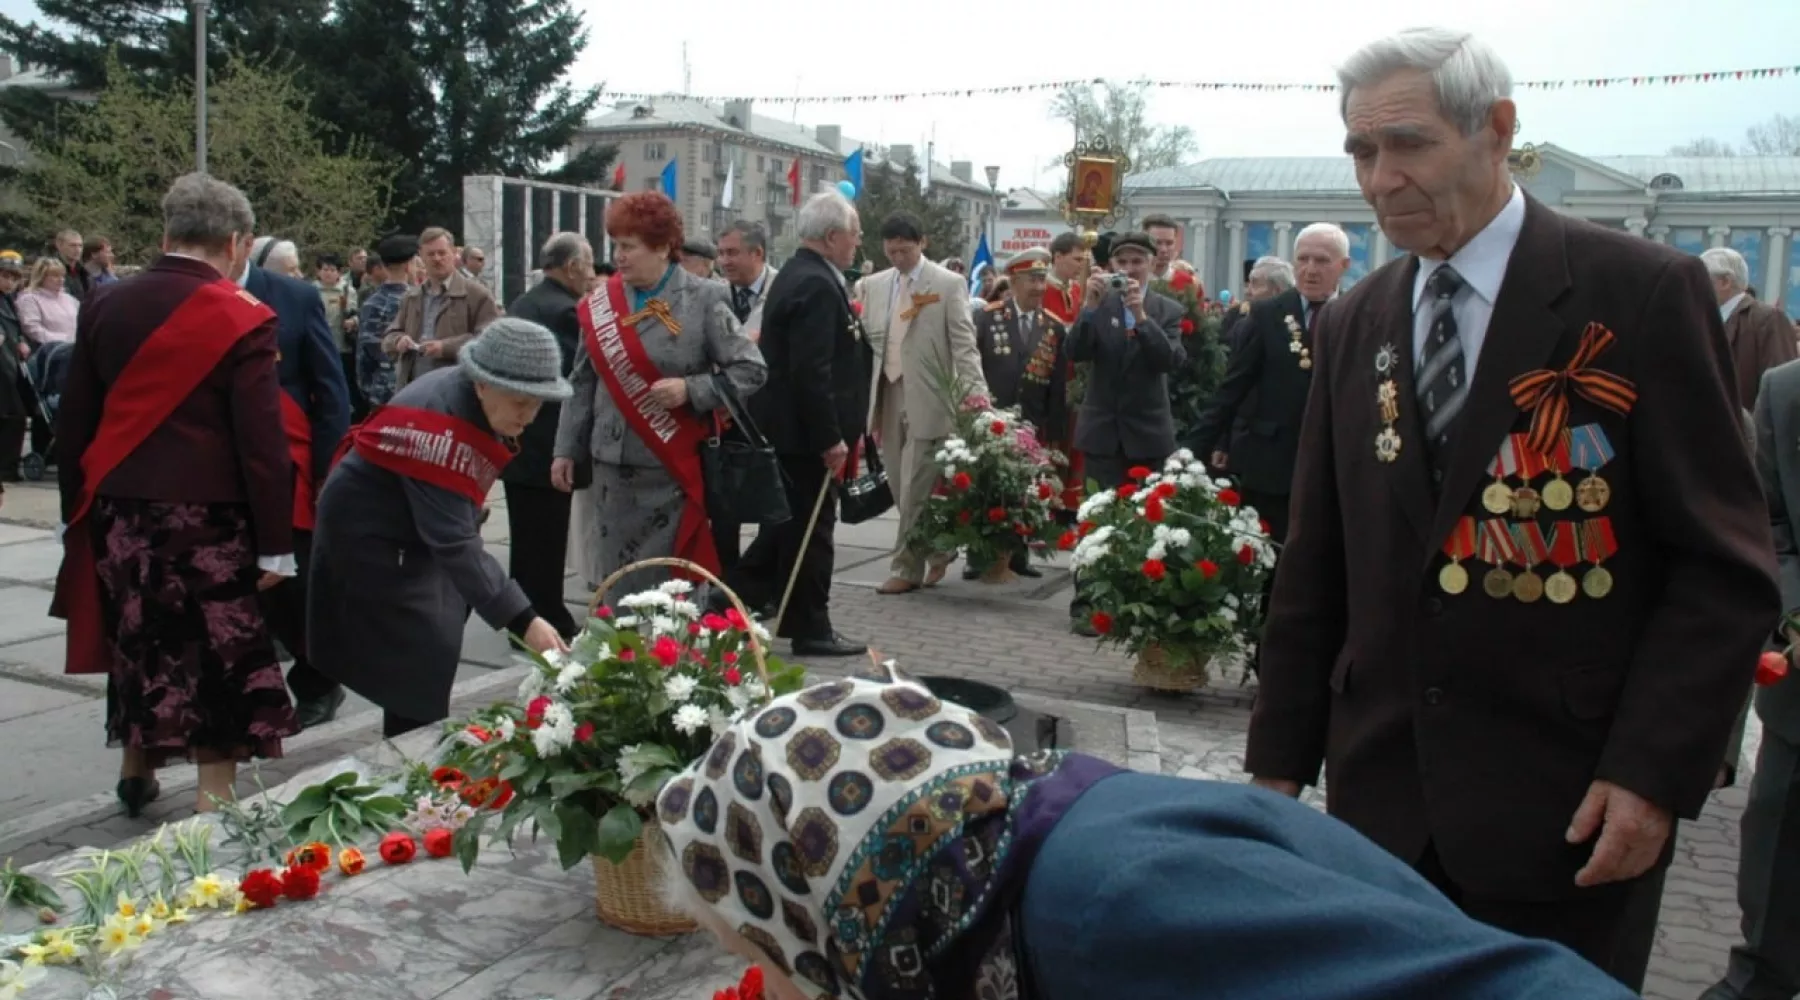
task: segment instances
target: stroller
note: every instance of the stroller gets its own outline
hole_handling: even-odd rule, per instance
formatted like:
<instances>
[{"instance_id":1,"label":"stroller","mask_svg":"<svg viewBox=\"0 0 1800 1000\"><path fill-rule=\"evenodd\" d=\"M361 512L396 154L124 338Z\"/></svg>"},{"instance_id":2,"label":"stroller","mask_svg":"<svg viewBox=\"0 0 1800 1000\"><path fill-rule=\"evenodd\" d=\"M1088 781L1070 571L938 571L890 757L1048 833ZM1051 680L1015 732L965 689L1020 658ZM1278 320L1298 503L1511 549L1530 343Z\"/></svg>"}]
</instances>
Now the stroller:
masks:
<instances>
[{"instance_id":1,"label":"stroller","mask_svg":"<svg viewBox=\"0 0 1800 1000\"><path fill-rule=\"evenodd\" d=\"M73 349L72 342L52 342L33 353L26 364L26 376L38 409L38 417L50 428L54 429ZM21 472L24 478L31 481L42 480L50 463L54 440L53 435L42 451L35 450L25 456L21 463Z\"/></svg>"}]
</instances>

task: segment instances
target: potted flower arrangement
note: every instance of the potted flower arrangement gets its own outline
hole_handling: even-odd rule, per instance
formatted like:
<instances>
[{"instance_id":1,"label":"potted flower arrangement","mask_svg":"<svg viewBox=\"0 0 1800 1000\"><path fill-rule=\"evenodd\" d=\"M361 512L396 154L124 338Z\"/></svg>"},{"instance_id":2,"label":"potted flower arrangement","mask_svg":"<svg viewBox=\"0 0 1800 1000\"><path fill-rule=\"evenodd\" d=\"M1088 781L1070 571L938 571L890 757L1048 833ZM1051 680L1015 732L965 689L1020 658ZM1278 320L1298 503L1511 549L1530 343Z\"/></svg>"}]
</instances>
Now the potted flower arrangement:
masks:
<instances>
[{"instance_id":1,"label":"potted flower arrangement","mask_svg":"<svg viewBox=\"0 0 1800 1000\"><path fill-rule=\"evenodd\" d=\"M1061 532L1055 517L1062 506L1062 484L1052 471L1063 458L1039 442L1034 428L1020 417L1016 409L995 409L986 397L970 396L956 409L956 433L944 441L934 457L941 477L913 529L913 538L934 552L964 551L972 563L985 566L982 582L1001 583L1014 578L1009 564L1019 551L1044 550Z\"/></svg>"},{"instance_id":2,"label":"potted flower arrangement","mask_svg":"<svg viewBox=\"0 0 1800 1000\"><path fill-rule=\"evenodd\" d=\"M653 853L645 848L654 829L653 801L662 784L706 751L735 714L803 684L803 670L765 655L766 631L737 608L722 614L704 613L691 599L691 583L679 579L617 601L617 609L599 604L565 656L530 656L534 667L521 684L516 702L497 705L463 721L443 762L461 772L461 799L478 810L454 835L465 869L473 865L489 822L498 824L488 839L510 841L523 823L554 842L565 870L591 857L596 871L599 914L603 921L633 933L662 934L689 932L693 924L662 906Z\"/></svg>"},{"instance_id":3,"label":"potted flower arrangement","mask_svg":"<svg viewBox=\"0 0 1800 1000\"><path fill-rule=\"evenodd\" d=\"M1058 546L1073 550L1071 565L1080 577L1092 607L1091 623L1103 642L1120 645L1136 657L1135 681L1162 690L1190 691L1206 684L1211 657L1244 648L1250 639L1250 623L1277 552L1255 510L1244 505L1237 491L1214 482L1191 453L1183 448L1158 472L1142 466L1129 470L1132 482L1092 494L1079 509L1077 528L1064 534Z\"/></svg>"}]
</instances>

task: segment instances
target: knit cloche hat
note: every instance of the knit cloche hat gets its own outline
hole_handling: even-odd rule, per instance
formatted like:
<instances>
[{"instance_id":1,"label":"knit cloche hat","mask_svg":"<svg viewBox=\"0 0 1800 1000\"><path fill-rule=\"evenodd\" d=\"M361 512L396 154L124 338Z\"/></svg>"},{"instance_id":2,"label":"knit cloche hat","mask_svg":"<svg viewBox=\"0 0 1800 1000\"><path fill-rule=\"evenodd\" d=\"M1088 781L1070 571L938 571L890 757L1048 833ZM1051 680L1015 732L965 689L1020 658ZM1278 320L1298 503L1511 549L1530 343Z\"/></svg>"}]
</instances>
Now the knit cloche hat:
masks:
<instances>
[{"instance_id":1,"label":"knit cloche hat","mask_svg":"<svg viewBox=\"0 0 1800 1000\"><path fill-rule=\"evenodd\" d=\"M553 334L541 324L514 317L502 317L493 321L459 352L459 363L472 379L508 391L552 401L567 400L573 393L572 385L562 376L561 351Z\"/></svg>"}]
</instances>

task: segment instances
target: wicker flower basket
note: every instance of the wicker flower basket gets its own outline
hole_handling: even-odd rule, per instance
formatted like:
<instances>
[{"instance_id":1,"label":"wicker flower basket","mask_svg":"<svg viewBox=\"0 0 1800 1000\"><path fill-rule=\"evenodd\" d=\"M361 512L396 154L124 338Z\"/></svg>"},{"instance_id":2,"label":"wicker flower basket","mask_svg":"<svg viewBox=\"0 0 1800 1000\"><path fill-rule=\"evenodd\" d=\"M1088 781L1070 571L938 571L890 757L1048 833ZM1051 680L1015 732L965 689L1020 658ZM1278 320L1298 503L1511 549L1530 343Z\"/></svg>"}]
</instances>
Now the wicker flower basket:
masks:
<instances>
[{"instance_id":1,"label":"wicker flower basket","mask_svg":"<svg viewBox=\"0 0 1800 1000\"><path fill-rule=\"evenodd\" d=\"M1208 683L1210 654L1183 648L1152 644L1141 651L1134 665L1133 680L1138 685L1156 690L1175 692L1187 692L1200 689Z\"/></svg>"},{"instance_id":2,"label":"wicker flower basket","mask_svg":"<svg viewBox=\"0 0 1800 1000\"><path fill-rule=\"evenodd\" d=\"M996 556L993 562L986 567L979 576L979 581L984 584L995 585L1011 583L1017 580L1018 576L1011 566L1010 553Z\"/></svg>"},{"instance_id":3,"label":"wicker flower basket","mask_svg":"<svg viewBox=\"0 0 1800 1000\"><path fill-rule=\"evenodd\" d=\"M617 865L597 855L592 858L596 879L597 918L610 926L640 936L665 937L689 934L699 929L696 921L666 906L663 901L660 829L654 818L647 818L635 846L623 862ZM616 571L598 586L590 604L590 614L601 604L612 587L626 575L643 568L668 567L685 571L716 585L746 620L752 618L749 610L731 589L702 566L679 558L661 557L637 561ZM751 659L765 686L770 683L762 643L750 643Z\"/></svg>"}]
</instances>

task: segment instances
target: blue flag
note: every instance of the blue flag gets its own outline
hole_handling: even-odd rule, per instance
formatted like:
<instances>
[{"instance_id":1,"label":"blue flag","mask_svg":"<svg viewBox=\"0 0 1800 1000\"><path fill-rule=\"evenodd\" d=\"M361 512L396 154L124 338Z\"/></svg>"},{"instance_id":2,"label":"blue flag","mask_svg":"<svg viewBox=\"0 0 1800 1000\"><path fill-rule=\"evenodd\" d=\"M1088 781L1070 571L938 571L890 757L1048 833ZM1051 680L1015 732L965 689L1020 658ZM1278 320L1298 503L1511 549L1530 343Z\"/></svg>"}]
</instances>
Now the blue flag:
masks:
<instances>
[{"instance_id":1,"label":"blue flag","mask_svg":"<svg viewBox=\"0 0 1800 1000\"><path fill-rule=\"evenodd\" d=\"M843 161L847 178L860 195L864 186L864 171L863 167L864 157L863 150L859 148Z\"/></svg>"},{"instance_id":2,"label":"blue flag","mask_svg":"<svg viewBox=\"0 0 1800 1000\"><path fill-rule=\"evenodd\" d=\"M671 160L663 169L661 173L661 184L662 192L672 200L677 198L677 164L675 160Z\"/></svg>"},{"instance_id":3,"label":"blue flag","mask_svg":"<svg viewBox=\"0 0 1800 1000\"><path fill-rule=\"evenodd\" d=\"M973 296L979 287L980 275L983 269L994 266L994 260L988 244L985 232L981 237L969 269L970 279L970 292Z\"/></svg>"}]
</instances>

